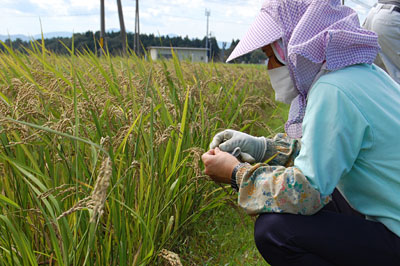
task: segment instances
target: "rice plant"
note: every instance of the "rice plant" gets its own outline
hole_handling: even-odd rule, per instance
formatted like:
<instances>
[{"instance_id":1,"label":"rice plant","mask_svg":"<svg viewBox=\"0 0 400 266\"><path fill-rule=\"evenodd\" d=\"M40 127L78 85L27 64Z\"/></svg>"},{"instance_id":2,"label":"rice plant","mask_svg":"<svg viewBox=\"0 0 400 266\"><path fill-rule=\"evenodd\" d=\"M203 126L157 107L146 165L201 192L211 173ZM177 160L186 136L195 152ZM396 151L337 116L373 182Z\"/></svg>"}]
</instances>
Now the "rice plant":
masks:
<instances>
[{"instance_id":1,"label":"rice plant","mask_svg":"<svg viewBox=\"0 0 400 266\"><path fill-rule=\"evenodd\" d=\"M180 243L182 234L202 216L203 212L224 204L230 190L211 182L204 176L200 157L207 149L212 136L221 129L231 128L257 134L269 135L282 123L281 112L286 109L278 106L270 99L272 93L263 67L180 62L175 55L172 60L155 62L131 56L125 57L97 56L91 52L75 53L73 46L69 56L60 56L47 51L44 43L32 42L32 47L24 52L17 52L2 43L6 51L0 54L0 265L144 265L160 263L162 249L172 250Z\"/></svg>"}]
</instances>

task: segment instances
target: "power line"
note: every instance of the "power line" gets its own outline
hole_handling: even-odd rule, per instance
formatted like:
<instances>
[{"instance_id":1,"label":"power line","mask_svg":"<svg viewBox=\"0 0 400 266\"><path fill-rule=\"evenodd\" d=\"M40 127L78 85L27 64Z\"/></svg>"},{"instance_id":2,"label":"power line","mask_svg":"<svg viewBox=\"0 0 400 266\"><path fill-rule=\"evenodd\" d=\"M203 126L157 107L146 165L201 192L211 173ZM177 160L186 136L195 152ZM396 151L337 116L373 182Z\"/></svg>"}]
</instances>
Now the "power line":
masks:
<instances>
[{"instance_id":1,"label":"power line","mask_svg":"<svg viewBox=\"0 0 400 266\"><path fill-rule=\"evenodd\" d=\"M98 16L98 13L90 13L86 14L81 14L65 15L38 16L40 15L34 16L35 15L29 16L8 16L11 18L39 18L37 17L44 18L63 17L67 17L88 16ZM252 24L247 23L243 23L236 21L224 20L212 18L210 18L213 23L234 24L236 24L245 26L249 26ZM189 20L198 21L204 21L204 19L200 18L191 17L185 16L178 16L172 15L160 14L159 16L165 17L176 18L181 18ZM7 16L2 16L2 18L7 18ZM110 13L118 13L114 11Z\"/></svg>"},{"instance_id":2,"label":"power line","mask_svg":"<svg viewBox=\"0 0 400 266\"><path fill-rule=\"evenodd\" d=\"M8 16L6 15L1 17L4 18L39 18L37 17L44 18L49 18L66 17L73 17L90 16L98 16L98 13L78 13L80 14L75 14L57 15L12 15ZM113 13L115 13L114 11Z\"/></svg>"},{"instance_id":3,"label":"power line","mask_svg":"<svg viewBox=\"0 0 400 266\"><path fill-rule=\"evenodd\" d=\"M236 24L245 26L249 26L252 24L247 23L243 23L235 21L224 20L218 19L211 19L212 22L227 24ZM189 20L198 21L203 21L203 19L194 17L181 16L169 15L164 14L160 14L159 16L166 17L177 18L181 18Z\"/></svg>"}]
</instances>

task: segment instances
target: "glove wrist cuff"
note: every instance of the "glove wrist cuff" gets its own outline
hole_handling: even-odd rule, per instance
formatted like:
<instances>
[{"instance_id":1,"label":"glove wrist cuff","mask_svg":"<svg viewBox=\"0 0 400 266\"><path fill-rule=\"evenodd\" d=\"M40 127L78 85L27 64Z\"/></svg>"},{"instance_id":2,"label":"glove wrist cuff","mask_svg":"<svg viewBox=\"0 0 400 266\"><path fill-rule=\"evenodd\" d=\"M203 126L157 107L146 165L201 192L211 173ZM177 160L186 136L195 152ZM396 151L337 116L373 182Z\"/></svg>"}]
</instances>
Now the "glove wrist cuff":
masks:
<instances>
[{"instance_id":1,"label":"glove wrist cuff","mask_svg":"<svg viewBox=\"0 0 400 266\"><path fill-rule=\"evenodd\" d=\"M265 159L264 159L267 149L267 139L264 137L258 137L258 138L260 142L258 154L258 158L254 158L256 159L256 162L264 162Z\"/></svg>"}]
</instances>

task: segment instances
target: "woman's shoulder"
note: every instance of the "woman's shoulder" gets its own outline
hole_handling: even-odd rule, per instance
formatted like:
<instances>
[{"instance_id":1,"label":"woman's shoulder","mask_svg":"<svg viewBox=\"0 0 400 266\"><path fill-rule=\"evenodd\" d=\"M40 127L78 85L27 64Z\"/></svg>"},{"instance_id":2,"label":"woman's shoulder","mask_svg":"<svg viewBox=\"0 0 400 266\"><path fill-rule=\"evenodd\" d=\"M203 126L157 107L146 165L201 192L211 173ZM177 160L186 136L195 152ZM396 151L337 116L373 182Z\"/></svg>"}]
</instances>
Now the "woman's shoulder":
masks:
<instances>
[{"instance_id":1,"label":"woman's shoulder","mask_svg":"<svg viewBox=\"0 0 400 266\"><path fill-rule=\"evenodd\" d=\"M333 70L326 74L321 77L318 81L321 82L326 82L330 83L334 85L348 84L350 80L351 83L355 82L359 83L363 81L367 77L377 71L375 65L365 64L354 64L356 65L351 65L337 70Z\"/></svg>"},{"instance_id":2,"label":"woman's shoulder","mask_svg":"<svg viewBox=\"0 0 400 266\"><path fill-rule=\"evenodd\" d=\"M321 87L329 85L338 89L349 95L352 95L357 98L358 94L362 94L366 93L372 95L379 93L382 89L395 90L399 90L399 85L392 80L381 68L373 64L356 64L337 70L331 71L323 76L316 82L314 86Z\"/></svg>"}]
</instances>

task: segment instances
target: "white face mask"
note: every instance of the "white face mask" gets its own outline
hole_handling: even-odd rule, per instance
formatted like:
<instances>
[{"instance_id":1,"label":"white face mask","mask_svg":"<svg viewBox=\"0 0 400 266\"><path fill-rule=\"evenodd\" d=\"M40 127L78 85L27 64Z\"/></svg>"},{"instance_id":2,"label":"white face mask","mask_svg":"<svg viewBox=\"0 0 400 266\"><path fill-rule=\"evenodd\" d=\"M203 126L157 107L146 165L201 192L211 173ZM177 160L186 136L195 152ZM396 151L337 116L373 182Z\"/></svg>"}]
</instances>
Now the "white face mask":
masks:
<instances>
[{"instance_id":1,"label":"white face mask","mask_svg":"<svg viewBox=\"0 0 400 266\"><path fill-rule=\"evenodd\" d=\"M275 93L275 100L278 101L288 104L290 104L295 97L299 94L295 87L294 86L292 79L290 77L289 70L287 66L284 66L280 67L268 70L272 87L274 89Z\"/></svg>"}]
</instances>

